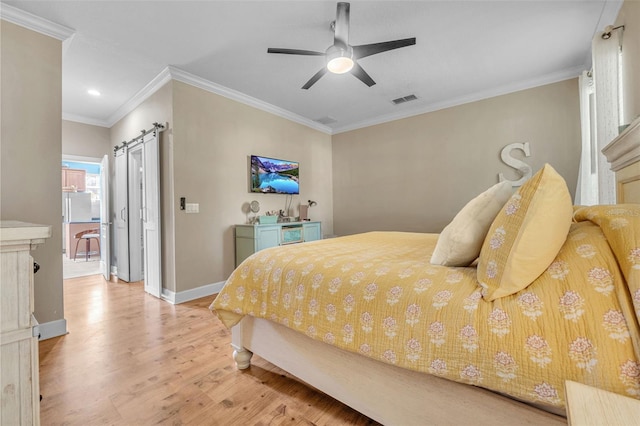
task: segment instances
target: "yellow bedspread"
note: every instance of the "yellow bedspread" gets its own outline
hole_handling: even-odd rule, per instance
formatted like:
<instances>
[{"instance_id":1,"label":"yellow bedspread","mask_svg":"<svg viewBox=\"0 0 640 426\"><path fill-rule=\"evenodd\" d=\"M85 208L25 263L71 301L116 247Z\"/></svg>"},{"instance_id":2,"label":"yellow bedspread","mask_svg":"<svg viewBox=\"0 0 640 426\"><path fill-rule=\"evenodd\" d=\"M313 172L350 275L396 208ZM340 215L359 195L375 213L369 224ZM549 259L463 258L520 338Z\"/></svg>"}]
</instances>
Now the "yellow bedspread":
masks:
<instances>
[{"instance_id":1,"label":"yellow bedspread","mask_svg":"<svg viewBox=\"0 0 640 426\"><path fill-rule=\"evenodd\" d=\"M564 407L564 380L572 380L640 399L640 342L638 320L640 313L640 205L620 206L601 206L576 209L575 219L566 242L552 265L536 281L519 293L489 303L481 297L475 267L458 268L430 265L429 260L438 236L434 234L375 232L260 251L241 264L233 273L211 307L228 328L247 314L281 323L314 339L391 364L498 391L520 399Z\"/></svg>"}]
</instances>

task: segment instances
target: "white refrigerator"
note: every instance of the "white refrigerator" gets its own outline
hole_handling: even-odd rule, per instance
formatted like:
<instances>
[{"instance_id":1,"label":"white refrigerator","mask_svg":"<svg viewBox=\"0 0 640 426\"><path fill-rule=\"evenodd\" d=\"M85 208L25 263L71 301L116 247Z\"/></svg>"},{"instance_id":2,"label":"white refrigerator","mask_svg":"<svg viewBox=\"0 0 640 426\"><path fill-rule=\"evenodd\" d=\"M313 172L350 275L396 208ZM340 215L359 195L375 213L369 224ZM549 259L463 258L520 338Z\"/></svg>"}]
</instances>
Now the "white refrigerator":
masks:
<instances>
[{"instance_id":1,"label":"white refrigerator","mask_svg":"<svg viewBox=\"0 0 640 426\"><path fill-rule=\"evenodd\" d=\"M63 196L63 223L80 222L90 222L93 217L92 212L91 193L87 192L66 192L62 194Z\"/></svg>"}]
</instances>

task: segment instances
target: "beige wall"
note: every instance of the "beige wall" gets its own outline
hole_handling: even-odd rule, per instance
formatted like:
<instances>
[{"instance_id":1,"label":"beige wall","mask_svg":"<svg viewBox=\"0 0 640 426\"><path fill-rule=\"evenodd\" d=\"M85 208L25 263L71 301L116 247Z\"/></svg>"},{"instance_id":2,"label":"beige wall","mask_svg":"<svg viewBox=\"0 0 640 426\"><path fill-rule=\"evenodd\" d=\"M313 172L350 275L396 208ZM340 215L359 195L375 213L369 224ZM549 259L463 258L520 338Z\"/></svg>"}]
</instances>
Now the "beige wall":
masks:
<instances>
[{"instance_id":1,"label":"beige wall","mask_svg":"<svg viewBox=\"0 0 640 426\"><path fill-rule=\"evenodd\" d=\"M300 195L292 197L296 215L298 205L312 199L319 203L309 211L313 219L322 221L323 233L333 233L333 213L331 136L246 105L180 82L174 82L173 164L174 184L176 290L182 291L225 280L234 268L233 224L246 223L245 205L253 199L260 201L261 211L284 209L286 196L273 194L251 194L248 190L248 156L255 154L300 162ZM199 203L200 214L188 214L178 209L179 197L186 197L187 203Z\"/></svg>"},{"instance_id":2,"label":"beige wall","mask_svg":"<svg viewBox=\"0 0 640 426\"><path fill-rule=\"evenodd\" d=\"M623 4L615 25L624 25L625 29L623 35L623 72L624 102L624 123L630 123L634 119L640 116L640 1L634 1L626 0Z\"/></svg>"},{"instance_id":3,"label":"beige wall","mask_svg":"<svg viewBox=\"0 0 640 426\"><path fill-rule=\"evenodd\" d=\"M113 153L110 137L110 129L108 128L70 121L62 120L62 155L69 155L96 158L101 158L106 154L112 155Z\"/></svg>"},{"instance_id":4,"label":"beige wall","mask_svg":"<svg viewBox=\"0 0 640 426\"><path fill-rule=\"evenodd\" d=\"M10 219L52 225L52 237L32 254L41 267L40 272L35 275L35 316L40 323L63 319L62 263L61 184L60 172L61 162L61 41L7 22L1 21L1 107L2 124L1 129L0 216L3 220Z\"/></svg>"},{"instance_id":5,"label":"beige wall","mask_svg":"<svg viewBox=\"0 0 640 426\"><path fill-rule=\"evenodd\" d=\"M260 201L262 211L284 209L285 195L250 194L248 190L248 156L254 154L300 161L301 195L293 197L294 213L299 204L313 198L319 204L311 210L311 218L323 221L323 233L333 233L331 161L331 136L251 107L177 81L172 81L158 91L141 105L111 128L111 141L114 145L138 135L140 129L150 127L153 122L168 122L168 129L161 133L161 169L164 282L162 287L177 293L226 280L234 267L234 254L233 225L247 222L246 206L253 199ZM196 214L187 214L179 209L179 197L185 197L188 203L198 203L200 212Z\"/></svg>"},{"instance_id":6,"label":"beige wall","mask_svg":"<svg viewBox=\"0 0 640 426\"><path fill-rule=\"evenodd\" d=\"M342 235L374 230L393 230L427 232L440 232L466 202L499 180L498 173L503 172L510 180L518 177L513 169L501 162L500 152L505 145L518 142L530 144L531 156L524 161L536 171L549 161L566 180L573 196L577 178L580 147L579 107L577 78L561 82L340 134L333 136L334 224L335 233ZM514 157L523 152L513 151Z\"/></svg>"}]
</instances>

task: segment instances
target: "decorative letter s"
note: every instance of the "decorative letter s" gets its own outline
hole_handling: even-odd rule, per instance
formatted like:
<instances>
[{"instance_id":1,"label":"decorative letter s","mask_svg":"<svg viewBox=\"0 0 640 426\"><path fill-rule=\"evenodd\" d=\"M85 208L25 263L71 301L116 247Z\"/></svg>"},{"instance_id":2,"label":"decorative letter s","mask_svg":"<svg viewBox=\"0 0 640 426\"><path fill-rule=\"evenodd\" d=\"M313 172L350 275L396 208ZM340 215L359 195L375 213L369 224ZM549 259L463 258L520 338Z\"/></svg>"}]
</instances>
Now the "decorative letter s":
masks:
<instances>
[{"instance_id":1,"label":"decorative letter s","mask_svg":"<svg viewBox=\"0 0 640 426\"><path fill-rule=\"evenodd\" d=\"M504 163L520 172L521 178L515 181L511 181L513 187L520 186L528 179L532 176L532 167L520 160L509 155L513 149L519 149L523 151L526 157L530 157L530 152L529 143L513 143L504 147L501 152L501 158ZM500 182L507 180L502 173L498 174Z\"/></svg>"}]
</instances>

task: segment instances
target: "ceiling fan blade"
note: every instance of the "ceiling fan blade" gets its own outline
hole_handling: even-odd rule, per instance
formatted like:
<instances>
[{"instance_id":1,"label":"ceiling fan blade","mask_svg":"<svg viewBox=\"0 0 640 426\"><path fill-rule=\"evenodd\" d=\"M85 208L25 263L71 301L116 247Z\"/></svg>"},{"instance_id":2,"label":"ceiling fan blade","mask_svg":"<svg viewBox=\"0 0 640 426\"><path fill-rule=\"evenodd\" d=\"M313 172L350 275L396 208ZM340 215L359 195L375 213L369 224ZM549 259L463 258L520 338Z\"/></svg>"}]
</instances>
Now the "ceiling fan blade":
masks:
<instances>
[{"instance_id":1,"label":"ceiling fan blade","mask_svg":"<svg viewBox=\"0 0 640 426\"><path fill-rule=\"evenodd\" d=\"M301 88L306 90L308 89L314 84L327 72L327 68L323 67Z\"/></svg>"},{"instance_id":2,"label":"ceiling fan blade","mask_svg":"<svg viewBox=\"0 0 640 426\"><path fill-rule=\"evenodd\" d=\"M326 54L323 52L319 52L307 50L294 49L280 48L268 48L267 52L270 53L285 54L300 55L319 56L323 56Z\"/></svg>"},{"instance_id":3,"label":"ceiling fan blade","mask_svg":"<svg viewBox=\"0 0 640 426\"><path fill-rule=\"evenodd\" d=\"M376 84L375 82L357 62L355 62L353 67L351 71L350 72L369 87L370 87Z\"/></svg>"},{"instance_id":4,"label":"ceiling fan blade","mask_svg":"<svg viewBox=\"0 0 640 426\"><path fill-rule=\"evenodd\" d=\"M358 59L391 50L409 46L416 44L416 38L414 37L412 38L402 39L391 41L355 46L353 48L354 58Z\"/></svg>"},{"instance_id":5,"label":"ceiling fan blade","mask_svg":"<svg viewBox=\"0 0 640 426\"><path fill-rule=\"evenodd\" d=\"M350 9L350 4L346 2L338 2L337 7L336 18L334 28L334 44L345 49L349 46L349 31Z\"/></svg>"}]
</instances>

